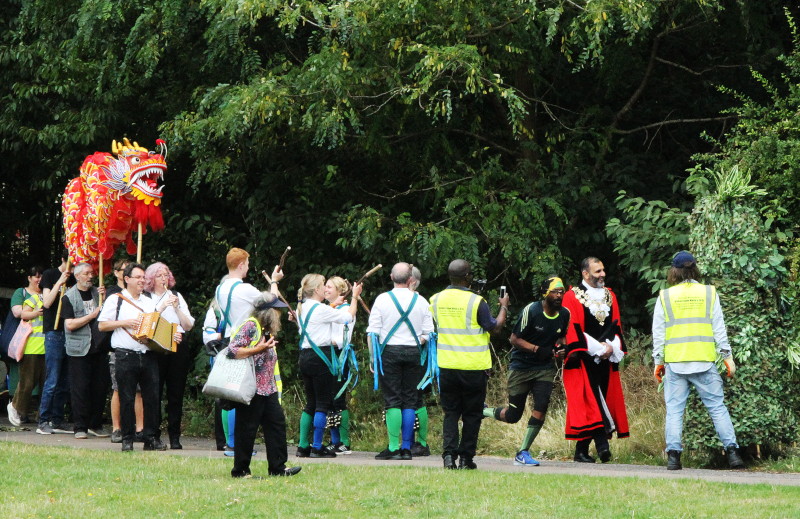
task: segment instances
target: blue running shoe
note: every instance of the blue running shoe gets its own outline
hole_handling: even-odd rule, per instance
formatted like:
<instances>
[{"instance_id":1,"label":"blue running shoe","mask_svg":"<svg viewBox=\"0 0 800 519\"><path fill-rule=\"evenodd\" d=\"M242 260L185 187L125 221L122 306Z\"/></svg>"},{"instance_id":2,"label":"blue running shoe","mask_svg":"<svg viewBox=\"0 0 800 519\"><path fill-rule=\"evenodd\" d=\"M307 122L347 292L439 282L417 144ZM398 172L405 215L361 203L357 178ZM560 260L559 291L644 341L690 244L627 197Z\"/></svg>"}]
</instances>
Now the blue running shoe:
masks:
<instances>
[{"instance_id":1,"label":"blue running shoe","mask_svg":"<svg viewBox=\"0 0 800 519\"><path fill-rule=\"evenodd\" d=\"M540 466L539 462L533 458L527 450L524 450L517 453L514 459L514 465L521 466Z\"/></svg>"}]
</instances>

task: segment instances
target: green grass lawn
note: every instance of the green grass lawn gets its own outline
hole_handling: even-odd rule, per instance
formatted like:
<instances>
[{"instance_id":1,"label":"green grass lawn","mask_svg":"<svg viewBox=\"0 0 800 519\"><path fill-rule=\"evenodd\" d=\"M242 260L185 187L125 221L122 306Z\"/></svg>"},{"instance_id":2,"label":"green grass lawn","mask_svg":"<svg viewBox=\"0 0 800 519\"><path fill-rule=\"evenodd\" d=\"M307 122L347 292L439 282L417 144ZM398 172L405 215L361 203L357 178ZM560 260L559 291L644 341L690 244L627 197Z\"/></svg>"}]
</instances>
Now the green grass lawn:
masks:
<instances>
[{"instance_id":1,"label":"green grass lawn","mask_svg":"<svg viewBox=\"0 0 800 519\"><path fill-rule=\"evenodd\" d=\"M500 517L609 518L636 517L783 518L800 516L800 488L763 485L738 485L682 480L590 477L503 473L484 471L447 471L437 468L375 466L307 465L297 477L238 480L229 477L232 459L187 458L158 453L77 450L4 442L0 444L0 464L5 475L0 481L0 508L2 518L93 518L196 517L200 518L235 517ZM263 456L252 465L254 474L266 474L267 468Z\"/></svg>"}]
</instances>

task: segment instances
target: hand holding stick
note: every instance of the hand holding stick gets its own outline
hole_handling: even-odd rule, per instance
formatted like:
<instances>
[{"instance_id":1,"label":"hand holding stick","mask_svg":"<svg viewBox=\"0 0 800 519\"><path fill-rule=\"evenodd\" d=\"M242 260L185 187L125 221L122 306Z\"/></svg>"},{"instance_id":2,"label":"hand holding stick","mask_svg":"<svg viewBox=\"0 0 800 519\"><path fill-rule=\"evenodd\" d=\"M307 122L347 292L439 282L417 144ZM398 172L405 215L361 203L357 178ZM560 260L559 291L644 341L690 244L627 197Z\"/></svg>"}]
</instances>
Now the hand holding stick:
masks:
<instances>
[{"instance_id":1,"label":"hand holding stick","mask_svg":"<svg viewBox=\"0 0 800 519\"><path fill-rule=\"evenodd\" d=\"M294 320L295 323L300 323L294 311L291 306L281 293L279 289L276 288L278 293L277 296L279 299L287 305L288 311ZM272 280L265 270L262 270L262 274L269 283L272 284Z\"/></svg>"},{"instance_id":2,"label":"hand holding stick","mask_svg":"<svg viewBox=\"0 0 800 519\"><path fill-rule=\"evenodd\" d=\"M370 310L359 294L358 299L358 300L362 307L368 315L372 312ZM352 286L348 280L344 280L347 284L350 291L352 291Z\"/></svg>"}]
</instances>

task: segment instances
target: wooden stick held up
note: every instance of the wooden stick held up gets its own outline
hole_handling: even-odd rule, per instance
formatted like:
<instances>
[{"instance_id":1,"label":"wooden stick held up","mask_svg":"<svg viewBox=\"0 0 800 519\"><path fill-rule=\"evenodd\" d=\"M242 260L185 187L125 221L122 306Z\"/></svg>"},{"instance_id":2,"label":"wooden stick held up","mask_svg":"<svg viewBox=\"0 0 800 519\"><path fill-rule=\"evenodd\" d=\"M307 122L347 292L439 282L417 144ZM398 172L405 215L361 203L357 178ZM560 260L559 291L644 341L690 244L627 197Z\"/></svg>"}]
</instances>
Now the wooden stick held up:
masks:
<instances>
[{"instance_id":1,"label":"wooden stick held up","mask_svg":"<svg viewBox=\"0 0 800 519\"><path fill-rule=\"evenodd\" d=\"M295 313L291 306L281 293L278 288L278 298L286 304L289 312L292 316L295 322L299 327L299 322ZM262 274L267 281L271 284L272 280L265 270L262 270Z\"/></svg>"},{"instance_id":2,"label":"wooden stick held up","mask_svg":"<svg viewBox=\"0 0 800 519\"><path fill-rule=\"evenodd\" d=\"M102 254L100 254L99 257L98 285L99 286L104 286L103 281L104 262ZM102 307L104 298L104 294L99 294L99 300L98 305Z\"/></svg>"},{"instance_id":3,"label":"wooden stick held up","mask_svg":"<svg viewBox=\"0 0 800 519\"><path fill-rule=\"evenodd\" d=\"M142 243L143 227L141 221L138 225L137 251L137 263L141 264L142 260Z\"/></svg>"},{"instance_id":4,"label":"wooden stick held up","mask_svg":"<svg viewBox=\"0 0 800 519\"><path fill-rule=\"evenodd\" d=\"M379 264L373 268L363 275L356 283L356 284L361 283L367 278L371 276L375 273L382 268L382 264Z\"/></svg>"},{"instance_id":5,"label":"wooden stick held up","mask_svg":"<svg viewBox=\"0 0 800 519\"><path fill-rule=\"evenodd\" d=\"M57 311L54 323L54 330L58 330L58 325L61 313L62 305L62 299L66 291L66 280L61 286L59 291ZM66 271L69 271L71 267L71 258L67 258Z\"/></svg>"},{"instance_id":6,"label":"wooden stick held up","mask_svg":"<svg viewBox=\"0 0 800 519\"><path fill-rule=\"evenodd\" d=\"M285 250L281 256L279 263L279 271L283 271L283 267L286 259L290 250L291 250L291 246L287 246Z\"/></svg>"}]
</instances>

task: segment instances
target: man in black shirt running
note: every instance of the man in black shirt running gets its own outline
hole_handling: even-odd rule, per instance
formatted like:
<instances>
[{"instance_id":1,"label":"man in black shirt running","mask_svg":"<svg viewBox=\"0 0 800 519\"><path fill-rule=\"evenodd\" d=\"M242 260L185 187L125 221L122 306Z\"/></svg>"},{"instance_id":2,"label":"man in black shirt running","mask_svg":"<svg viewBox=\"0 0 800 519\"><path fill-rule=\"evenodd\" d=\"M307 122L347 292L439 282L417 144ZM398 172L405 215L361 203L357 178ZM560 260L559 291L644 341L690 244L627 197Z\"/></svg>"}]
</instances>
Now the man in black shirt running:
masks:
<instances>
[{"instance_id":1,"label":"man in black shirt running","mask_svg":"<svg viewBox=\"0 0 800 519\"><path fill-rule=\"evenodd\" d=\"M522 311L510 339L513 349L509 368L508 383L509 404L505 407L489 408L484 409L484 416L508 423L517 423L523 415L528 393L533 396L533 408L524 440L514 460L514 465L531 466L538 466L539 462L530 455L529 449L541 429L549 403L556 373L555 357L561 355L560 349L565 338L570 316L569 311L561 305L565 290L562 279L553 276L546 279L540 286L540 293L544 300L529 303Z\"/></svg>"}]
</instances>

